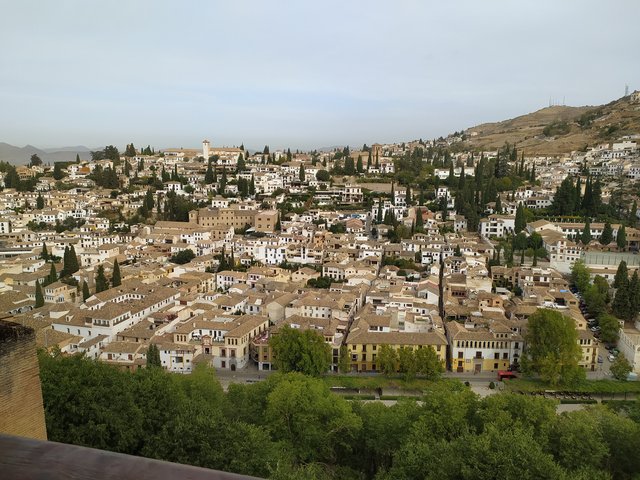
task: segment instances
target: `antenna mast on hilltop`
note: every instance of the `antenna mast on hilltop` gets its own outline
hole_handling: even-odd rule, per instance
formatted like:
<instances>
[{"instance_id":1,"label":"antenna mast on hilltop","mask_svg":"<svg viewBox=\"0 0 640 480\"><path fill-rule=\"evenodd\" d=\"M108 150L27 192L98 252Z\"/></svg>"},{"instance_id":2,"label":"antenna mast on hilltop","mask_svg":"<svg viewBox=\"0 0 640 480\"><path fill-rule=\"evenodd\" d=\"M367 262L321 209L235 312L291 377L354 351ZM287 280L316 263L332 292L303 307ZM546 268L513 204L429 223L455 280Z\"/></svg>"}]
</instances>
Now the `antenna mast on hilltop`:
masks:
<instances>
[{"instance_id":1,"label":"antenna mast on hilltop","mask_svg":"<svg viewBox=\"0 0 640 480\"><path fill-rule=\"evenodd\" d=\"M625 95L624 95L625 97L629 95L629 86L627 83L625 86Z\"/></svg>"}]
</instances>

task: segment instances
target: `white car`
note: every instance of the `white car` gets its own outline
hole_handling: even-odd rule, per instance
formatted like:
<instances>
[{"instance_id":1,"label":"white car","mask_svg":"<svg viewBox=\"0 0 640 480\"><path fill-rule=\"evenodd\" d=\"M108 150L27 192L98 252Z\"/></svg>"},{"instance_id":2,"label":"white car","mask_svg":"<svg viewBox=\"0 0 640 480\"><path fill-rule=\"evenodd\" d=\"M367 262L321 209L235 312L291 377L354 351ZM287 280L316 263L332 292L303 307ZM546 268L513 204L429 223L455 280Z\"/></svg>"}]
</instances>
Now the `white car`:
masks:
<instances>
[{"instance_id":1,"label":"white car","mask_svg":"<svg viewBox=\"0 0 640 480\"><path fill-rule=\"evenodd\" d=\"M615 361L615 357L616 358L614 355L610 354L608 357L608 360L611 362Z\"/></svg>"}]
</instances>

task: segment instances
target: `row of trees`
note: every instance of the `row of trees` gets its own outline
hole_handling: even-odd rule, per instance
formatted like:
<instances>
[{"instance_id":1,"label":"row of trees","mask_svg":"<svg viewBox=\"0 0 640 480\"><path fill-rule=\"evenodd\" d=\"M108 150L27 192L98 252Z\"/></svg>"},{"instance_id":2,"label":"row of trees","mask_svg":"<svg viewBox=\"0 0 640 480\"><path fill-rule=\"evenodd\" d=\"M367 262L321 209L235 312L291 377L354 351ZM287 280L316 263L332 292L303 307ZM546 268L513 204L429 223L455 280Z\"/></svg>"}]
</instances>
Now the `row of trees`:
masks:
<instances>
[{"instance_id":1,"label":"row of trees","mask_svg":"<svg viewBox=\"0 0 640 480\"><path fill-rule=\"evenodd\" d=\"M640 442L640 410L636 403L625 416L615 414L604 406L557 415L555 401L533 396L498 394L481 399L459 382L435 381L418 401L405 399L390 407L378 402L350 402L331 392L324 381L296 373L274 374L262 382L249 385L231 384L225 394L211 370L199 365L191 375L171 375L158 368L159 356L151 353L150 367L131 373L76 356L39 355L48 439L58 441L273 479L360 480L420 479L424 478L459 479L499 478L507 480L538 479L631 479L640 469L640 457L635 452Z\"/></svg>"},{"instance_id":2,"label":"row of trees","mask_svg":"<svg viewBox=\"0 0 640 480\"><path fill-rule=\"evenodd\" d=\"M388 345L382 345L379 349L376 361L379 366L379 370L386 375L391 375L400 372L408 380L412 379L417 375L422 375L427 378L434 379L439 377L444 371L444 367L433 347L429 346L422 346L415 350L409 347L402 347L396 349Z\"/></svg>"}]
</instances>

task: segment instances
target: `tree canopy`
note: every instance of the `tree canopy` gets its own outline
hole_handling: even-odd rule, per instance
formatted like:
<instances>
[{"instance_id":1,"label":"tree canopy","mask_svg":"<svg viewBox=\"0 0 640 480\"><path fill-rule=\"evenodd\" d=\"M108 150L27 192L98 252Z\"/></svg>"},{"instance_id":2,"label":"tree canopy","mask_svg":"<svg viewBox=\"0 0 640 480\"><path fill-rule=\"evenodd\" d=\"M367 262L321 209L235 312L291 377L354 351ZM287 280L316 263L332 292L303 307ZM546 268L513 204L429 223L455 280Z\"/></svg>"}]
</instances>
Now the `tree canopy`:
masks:
<instances>
[{"instance_id":1,"label":"tree canopy","mask_svg":"<svg viewBox=\"0 0 640 480\"><path fill-rule=\"evenodd\" d=\"M274 362L278 370L285 372L299 372L311 375L319 375L328 371L331 359L331 348L324 340L322 335L312 330L300 331L285 324L277 333L272 335L269 342L272 350Z\"/></svg>"},{"instance_id":2,"label":"tree canopy","mask_svg":"<svg viewBox=\"0 0 640 480\"><path fill-rule=\"evenodd\" d=\"M379 402L351 402L331 392L325 381L297 373L274 373L262 382L251 384L230 384L225 394L210 367L198 366L191 375L171 375L158 366L129 372L79 356L49 355L42 351L39 356L48 439L56 441L273 479L364 480L419 479L595 479L631 479L640 469L640 457L635 453L640 442L640 426L632 416L618 415L602 404L587 410L556 414L556 402L541 397L501 393L481 399L460 382L444 381L433 382L427 392L416 400L406 398L389 407ZM156 357L151 346L147 358Z\"/></svg>"},{"instance_id":3,"label":"tree canopy","mask_svg":"<svg viewBox=\"0 0 640 480\"><path fill-rule=\"evenodd\" d=\"M527 349L521 363L526 373L538 375L544 380L554 385L561 384L573 384L584 378L585 373L578 363L582 355L575 323L572 319L555 310L539 309L530 316L528 322L528 330L526 335Z\"/></svg>"}]
</instances>

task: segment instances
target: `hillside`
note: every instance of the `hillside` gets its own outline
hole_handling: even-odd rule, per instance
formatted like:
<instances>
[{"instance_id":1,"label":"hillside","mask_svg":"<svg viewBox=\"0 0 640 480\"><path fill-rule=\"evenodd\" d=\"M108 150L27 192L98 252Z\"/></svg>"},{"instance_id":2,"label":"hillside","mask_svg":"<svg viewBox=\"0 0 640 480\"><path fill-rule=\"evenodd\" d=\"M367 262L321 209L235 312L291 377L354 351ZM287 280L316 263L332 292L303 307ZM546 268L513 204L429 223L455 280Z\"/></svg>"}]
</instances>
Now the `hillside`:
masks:
<instances>
[{"instance_id":1,"label":"hillside","mask_svg":"<svg viewBox=\"0 0 640 480\"><path fill-rule=\"evenodd\" d=\"M80 155L81 159L90 159L90 151L87 147L81 146L40 149L31 145L23 147L14 146L4 142L0 142L0 161L6 161L13 164L28 164L32 154L37 154L44 162L75 161L76 154Z\"/></svg>"},{"instance_id":2,"label":"hillside","mask_svg":"<svg viewBox=\"0 0 640 480\"><path fill-rule=\"evenodd\" d=\"M548 107L529 114L500 122L483 124L465 130L465 144L471 148L489 150L500 147L506 142L517 145L518 149L532 155L556 155L576 150L583 150L587 147L614 140L623 135L640 134L640 102L631 100L631 97L624 97L606 105L577 107L559 106Z\"/></svg>"}]
</instances>

